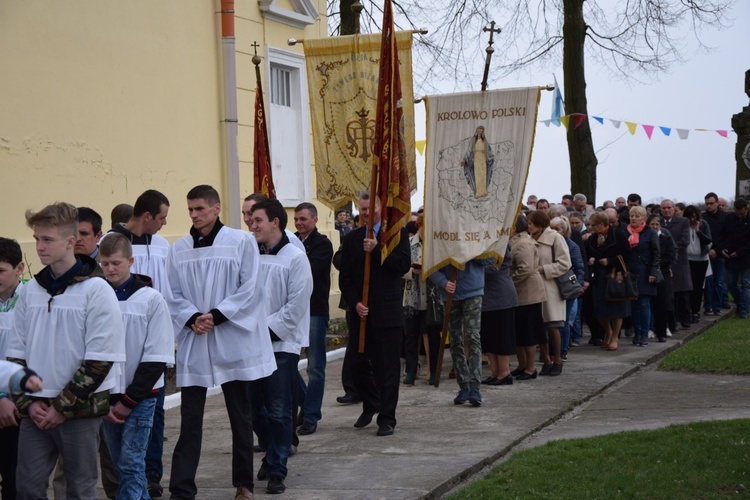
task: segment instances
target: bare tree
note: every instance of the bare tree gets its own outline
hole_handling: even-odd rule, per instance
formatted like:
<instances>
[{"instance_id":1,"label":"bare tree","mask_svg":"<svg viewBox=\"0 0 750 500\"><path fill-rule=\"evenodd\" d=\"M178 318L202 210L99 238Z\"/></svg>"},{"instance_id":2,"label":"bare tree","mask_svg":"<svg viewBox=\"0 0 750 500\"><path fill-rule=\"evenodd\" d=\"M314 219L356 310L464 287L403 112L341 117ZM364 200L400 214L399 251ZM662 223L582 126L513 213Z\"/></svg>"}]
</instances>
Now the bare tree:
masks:
<instances>
[{"instance_id":1,"label":"bare tree","mask_svg":"<svg viewBox=\"0 0 750 500\"><path fill-rule=\"evenodd\" d=\"M704 29L722 29L727 27L732 0L435 0L430 1L394 0L398 29L429 28L430 34L415 38L413 55L415 70L414 80L417 94L436 91L434 82L452 81L456 90L479 89L485 41L480 30L493 19L503 27L503 34L497 38L495 58L498 64L492 71L490 83L496 84L512 73L562 63L564 73L565 111L568 115L576 113L588 115L586 95L585 63L592 60L609 69L615 77L652 79L673 64L681 62L697 50L711 50L702 41L701 34ZM568 127L568 142L571 171L571 192L583 192L591 202L595 201L597 160L587 120L578 127ZM343 33L346 17L344 4L351 4L352 0L329 0L329 26L332 35ZM378 32L382 1L364 1L365 7L361 20L362 32Z\"/></svg>"}]
</instances>

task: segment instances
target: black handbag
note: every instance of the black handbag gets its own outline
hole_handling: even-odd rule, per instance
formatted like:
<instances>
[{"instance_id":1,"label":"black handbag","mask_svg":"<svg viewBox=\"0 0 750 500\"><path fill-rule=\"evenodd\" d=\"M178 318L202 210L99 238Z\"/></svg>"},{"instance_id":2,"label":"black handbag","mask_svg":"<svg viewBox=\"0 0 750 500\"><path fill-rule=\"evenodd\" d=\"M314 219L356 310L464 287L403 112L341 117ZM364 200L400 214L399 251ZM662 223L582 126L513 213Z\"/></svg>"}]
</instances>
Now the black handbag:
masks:
<instances>
[{"instance_id":1,"label":"black handbag","mask_svg":"<svg viewBox=\"0 0 750 500\"><path fill-rule=\"evenodd\" d=\"M622 267L622 271L616 271L616 267L613 266L611 273L605 276L606 280L605 296L605 300L611 302L636 300L638 296L636 276L629 273L621 255L617 255Z\"/></svg>"},{"instance_id":2,"label":"black handbag","mask_svg":"<svg viewBox=\"0 0 750 500\"><path fill-rule=\"evenodd\" d=\"M571 266L566 272L566 273L558 277L554 278L561 296L565 300L570 300L579 297L583 290ZM554 244L551 246L552 252L552 258L553 262L557 262L555 257Z\"/></svg>"}]
</instances>

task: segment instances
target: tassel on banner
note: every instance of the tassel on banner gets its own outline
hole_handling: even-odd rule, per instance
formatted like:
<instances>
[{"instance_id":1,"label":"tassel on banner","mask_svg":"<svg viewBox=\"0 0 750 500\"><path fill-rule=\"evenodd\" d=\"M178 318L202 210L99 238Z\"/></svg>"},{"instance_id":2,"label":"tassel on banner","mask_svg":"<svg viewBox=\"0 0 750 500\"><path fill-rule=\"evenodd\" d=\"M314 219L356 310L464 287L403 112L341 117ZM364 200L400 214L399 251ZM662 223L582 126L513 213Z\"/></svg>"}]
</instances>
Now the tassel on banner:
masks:
<instances>
[{"instance_id":1,"label":"tassel on banner","mask_svg":"<svg viewBox=\"0 0 750 500\"><path fill-rule=\"evenodd\" d=\"M641 124L649 140L651 140L652 135L655 127L652 125Z\"/></svg>"},{"instance_id":2,"label":"tassel on banner","mask_svg":"<svg viewBox=\"0 0 750 500\"><path fill-rule=\"evenodd\" d=\"M634 135L637 129L637 125L639 125L636 123L625 121L626 126L627 126L629 131L631 135Z\"/></svg>"}]
</instances>

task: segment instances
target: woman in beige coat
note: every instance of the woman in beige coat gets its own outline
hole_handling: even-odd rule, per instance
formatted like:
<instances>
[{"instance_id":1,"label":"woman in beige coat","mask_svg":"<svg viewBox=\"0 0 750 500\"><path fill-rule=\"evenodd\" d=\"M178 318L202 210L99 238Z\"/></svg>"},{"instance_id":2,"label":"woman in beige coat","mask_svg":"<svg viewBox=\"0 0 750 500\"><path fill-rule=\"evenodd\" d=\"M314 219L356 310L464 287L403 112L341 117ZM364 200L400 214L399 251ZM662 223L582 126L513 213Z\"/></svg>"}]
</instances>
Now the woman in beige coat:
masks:
<instances>
[{"instance_id":1,"label":"woman in beige coat","mask_svg":"<svg viewBox=\"0 0 750 500\"><path fill-rule=\"evenodd\" d=\"M538 272L539 262L538 244L530 237L525 216L521 213L517 219L513 235L510 241L511 247L511 259L510 274L518 295L518 305L515 310L516 341L519 366L511 372L516 380L525 380L534 379L538 376L535 367L535 355L536 345L547 342L542 312L542 304L546 299L546 293L542 277Z\"/></svg>"},{"instance_id":2,"label":"woman in beige coat","mask_svg":"<svg viewBox=\"0 0 750 500\"><path fill-rule=\"evenodd\" d=\"M560 328L564 326L566 319L566 302L560 293L555 278L564 275L571 267L571 260L568 247L563 237L556 231L550 228L550 218L544 211L533 211L528 218L529 232L539 245L539 252L540 264L537 271L542 275L547 297L542 307L543 316L548 336L548 345L540 344L540 350L544 363L540 375L558 376L562 371ZM554 363L550 358L550 352L554 357Z\"/></svg>"}]
</instances>

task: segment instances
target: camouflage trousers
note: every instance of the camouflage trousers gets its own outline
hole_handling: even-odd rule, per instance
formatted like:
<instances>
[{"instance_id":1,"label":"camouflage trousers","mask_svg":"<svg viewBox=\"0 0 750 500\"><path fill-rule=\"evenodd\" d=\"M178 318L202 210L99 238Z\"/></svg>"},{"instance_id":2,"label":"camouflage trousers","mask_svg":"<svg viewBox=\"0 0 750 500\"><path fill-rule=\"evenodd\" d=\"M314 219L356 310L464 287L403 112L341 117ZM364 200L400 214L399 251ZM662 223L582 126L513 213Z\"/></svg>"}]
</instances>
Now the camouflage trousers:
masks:
<instances>
[{"instance_id":1,"label":"camouflage trousers","mask_svg":"<svg viewBox=\"0 0 750 500\"><path fill-rule=\"evenodd\" d=\"M450 348L454 369L459 386L463 388L478 389L481 381L482 369L480 333L482 305L482 295L463 300L453 301L451 307L449 323L450 335ZM465 344L468 349L468 357L465 351Z\"/></svg>"}]
</instances>

